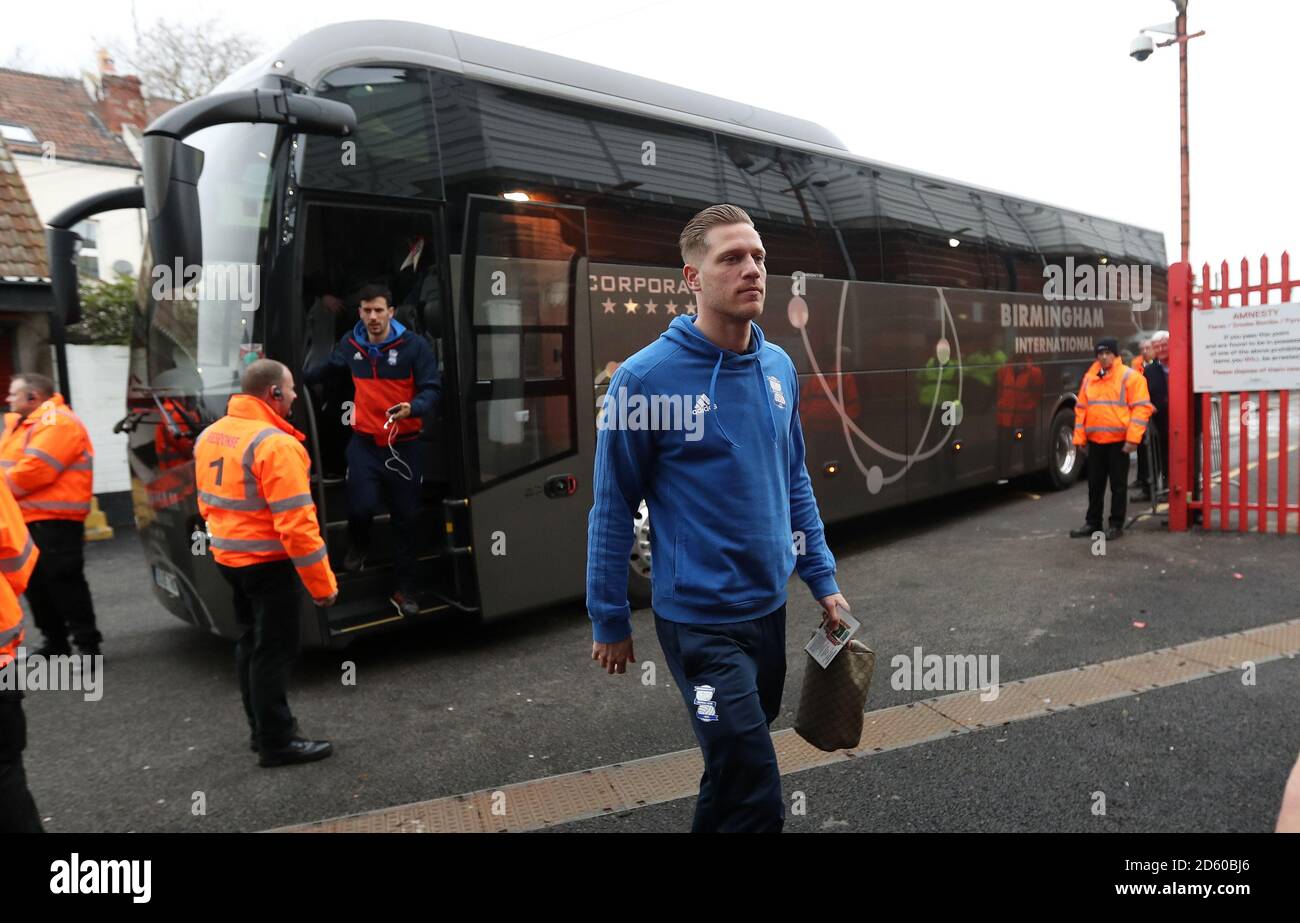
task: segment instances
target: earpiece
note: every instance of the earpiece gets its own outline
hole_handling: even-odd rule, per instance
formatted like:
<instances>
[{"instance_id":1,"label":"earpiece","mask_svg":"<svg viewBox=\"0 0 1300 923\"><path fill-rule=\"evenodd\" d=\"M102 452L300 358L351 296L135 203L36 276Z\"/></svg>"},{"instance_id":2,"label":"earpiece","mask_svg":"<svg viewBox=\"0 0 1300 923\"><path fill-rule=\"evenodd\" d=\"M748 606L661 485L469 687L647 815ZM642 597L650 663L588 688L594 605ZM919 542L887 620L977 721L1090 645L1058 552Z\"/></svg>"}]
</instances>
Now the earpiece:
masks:
<instances>
[{"instance_id":1,"label":"earpiece","mask_svg":"<svg viewBox=\"0 0 1300 923\"><path fill-rule=\"evenodd\" d=\"M272 394L275 399L279 400L283 399L283 394L282 390L279 386L275 386L272 390Z\"/></svg>"}]
</instances>

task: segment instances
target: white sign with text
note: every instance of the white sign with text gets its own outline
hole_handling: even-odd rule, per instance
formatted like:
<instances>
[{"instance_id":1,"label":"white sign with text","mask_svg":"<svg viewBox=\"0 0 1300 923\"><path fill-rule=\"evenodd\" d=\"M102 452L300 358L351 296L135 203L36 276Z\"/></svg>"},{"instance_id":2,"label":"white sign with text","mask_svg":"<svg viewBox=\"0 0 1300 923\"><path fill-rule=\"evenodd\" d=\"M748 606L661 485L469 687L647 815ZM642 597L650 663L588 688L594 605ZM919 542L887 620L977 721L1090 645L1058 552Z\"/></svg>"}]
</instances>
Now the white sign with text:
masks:
<instances>
[{"instance_id":1,"label":"white sign with text","mask_svg":"<svg viewBox=\"0 0 1300 923\"><path fill-rule=\"evenodd\" d=\"M1194 384L1196 393L1265 390L1288 390L1300 388L1300 303L1281 303L1192 310Z\"/></svg>"}]
</instances>

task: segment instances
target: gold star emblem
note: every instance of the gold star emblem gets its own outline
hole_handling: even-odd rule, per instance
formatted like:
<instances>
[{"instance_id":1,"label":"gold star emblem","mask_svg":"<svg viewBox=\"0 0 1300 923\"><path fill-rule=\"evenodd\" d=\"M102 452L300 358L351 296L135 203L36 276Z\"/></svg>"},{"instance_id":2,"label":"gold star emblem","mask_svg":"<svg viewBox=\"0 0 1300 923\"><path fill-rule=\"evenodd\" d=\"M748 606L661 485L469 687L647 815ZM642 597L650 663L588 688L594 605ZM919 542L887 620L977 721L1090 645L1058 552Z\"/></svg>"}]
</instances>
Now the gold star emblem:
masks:
<instances>
[{"instance_id":1,"label":"gold star emblem","mask_svg":"<svg viewBox=\"0 0 1300 923\"><path fill-rule=\"evenodd\" d=\"M627 314L635 314L638 306L637 302L629 300L629 301L624 303L624 308L625 306Z\"/></svg>"},{"instance_id":2,"label":"gold star emblem","mask_svg":"<svg viewBox=\"0 0 1300 923\"><path fill-rule=\"evenodd\" d=\"M650 301L645 304L646 313L656 313L657 303Z\"/></svg>"},{"instance_id":3,"label":"gold star emblem","mask_svg":"<svg viewBox=\"0 0 1300 923\"><path fill-rule=\"evenodd\" d=\"M675 302L669 301L666 306L666 310L668 314L676 315L678 306Z\"/></svg>"},{"instance_id":4,"label":"gold star emblem","mask_svg":"<svg viewBox=\"0 0 1300 923\"><path fill-rule=\"evenodd\" d=\"M604 309L604 313L614 313L615 309L615 303L607 298L603 303L602 301L602 306Z\"/></svg>"},{"instance_id":5,"label":"gold star emblem","mask_svg":"<svg viewBox=\"0 0 1300 923\"><path fill-rule=\"evenodd\" d=\"M686 308L687 314L692 315L696 314L696 308L694 302L687 302Z\"/></svg>"}]
</instances>

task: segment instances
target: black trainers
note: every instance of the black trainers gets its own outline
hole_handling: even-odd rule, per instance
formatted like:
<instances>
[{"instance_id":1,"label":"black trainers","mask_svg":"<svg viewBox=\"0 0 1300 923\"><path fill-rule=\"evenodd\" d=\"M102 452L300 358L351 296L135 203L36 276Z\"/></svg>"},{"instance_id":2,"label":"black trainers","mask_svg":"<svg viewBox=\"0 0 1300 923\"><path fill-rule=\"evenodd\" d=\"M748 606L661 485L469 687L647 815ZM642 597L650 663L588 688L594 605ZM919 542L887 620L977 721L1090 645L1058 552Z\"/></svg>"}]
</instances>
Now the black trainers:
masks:
<instances>
[{"instance_id":1,"label":"black trainers","mask_svg":"<svg viewBox=\"0 0 1300 923\"><path fill-rule=\"evenodd\" d=\"M420 607L418 601L411 595L398 591L393 594L390 600L404 617L413 617L420 615Z\"/></svg>"},{"instance_id":2,"label":"black trainers","mask_svg":"<svg viewBox=\"0 0 1300 923\"><path fill-rule=\"evenodd\" d=\"M34 652L35 655L43 657L70 655L72 652L71 646L66 643L61 645L49 642L48 641Z\"/></svg>"},{"instance_id":3,"label":"black trainers","mask_svg":"<svg viewBox=\"0 0 1300 923\"><path fill-rule=\"evenodd\" d=\"M1110 526L1105 530L1105 535L1108 540L1112 540L1117 539L1123 536L1124 531L1122 526Z\"/></svg>"},{"instance_id":4,"label":"black trainers","mask_svg":"<svg viewBox=\"0 0 1300 923\"><path fill-rule=\"evenodd\" d=\"M1101 531L1099 527L1092 526L1085 524L1084 526L1076 528L1070 530L1069 534L1071 538L1086 538L1090 537L1096 532Z\"/></svg>"},{"instance_id":5,"label":"black trainers","mask_svg":"<svg viewBox=\"0 0 1300 923\"><path fill-rule=\"evenodd\" d=\"M332 744L328 741L314 741L295 737L282 747L262 749L258 763L262 768L311 762L323 759L332 754Z\"/></svg>"}]
</instances>

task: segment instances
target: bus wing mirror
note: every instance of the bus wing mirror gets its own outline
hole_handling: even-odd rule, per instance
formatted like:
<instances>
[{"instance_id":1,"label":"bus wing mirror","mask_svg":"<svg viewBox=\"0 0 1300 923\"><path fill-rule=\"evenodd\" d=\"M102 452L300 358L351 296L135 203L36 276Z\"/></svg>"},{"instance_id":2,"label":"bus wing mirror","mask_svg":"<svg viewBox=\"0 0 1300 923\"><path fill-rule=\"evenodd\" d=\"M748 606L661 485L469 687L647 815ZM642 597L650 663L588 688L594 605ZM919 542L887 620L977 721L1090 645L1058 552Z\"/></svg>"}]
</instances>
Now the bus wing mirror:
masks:
<instances>
[{"instance_id":1,"label":"bus wing mirror","mask_svg":"<svg viewBox=\"0 0 1300 923\"><path fill-rule=\"evenodd\" d=\"M82 238L72 227L99 213L120 209L144 207L143 190L138 186L129 186L94 194L82 199L60 211L47 222L46 235L47 253L53 294L58 315L64 325L71 325L81 322L81 311L77 262L77 247Z\"/></svg>"},{"instance_id":2,"label":"bus wing mirror","mask_svg":"<svg viewBox=\"0 0 1300 923\"><path fill-rule=\"evenodd\" d=\"M79 323L81 319L77 257L77 250L81 237L75 231L65 228L46 228L46 242L52 290L57 313L65 326Z\"/></svg>"},{"instance_id":3,"label":"bus wing mirror","mask_svg":"<svg viewBox=\"0 0 1300 923\"><path fill-rule=\"evenodd\" d=\"M149 269L152 278L156 267L179 267L179 272L172 278L172 289L165 297L175 298L174 289L183 285L186 267L202 265L202 228L197 183L203 167L203 152L173 137L162 135L149 135L144 138L145 174L144 192L148 222L150 251L153 265Z\"/></svg>"},{"instance_id":4,"label":"bus wing mirror","mask_svg":"<svg viewBox=\"0 0 1300 923\"><path fill-rule=\"evenodd\" d=\"M197 184L203 168L203 151L182 142L187 136L213 125L240 123L268 123L284 125L297 132L348 137L356 132L357 122L354 110L345 103L278 90L253 89L245 91L215 94L186 102L166 112L147 127L144 136L144 193L149 226L149 238L154 267L173 267L173 290L183 285L186 271L203 263L201 211Z\"/></svg>"}]
</instances>

